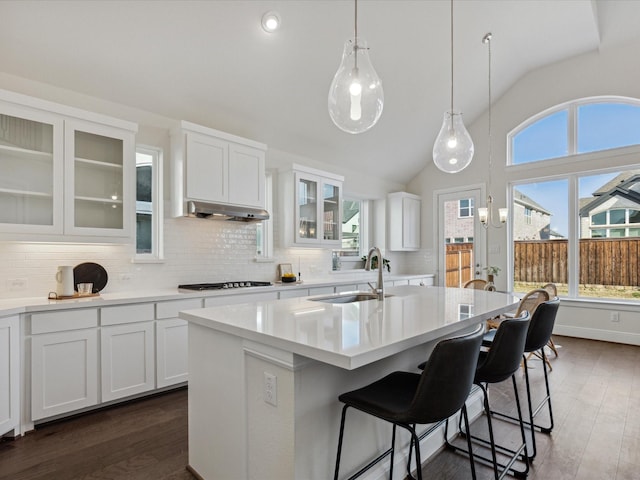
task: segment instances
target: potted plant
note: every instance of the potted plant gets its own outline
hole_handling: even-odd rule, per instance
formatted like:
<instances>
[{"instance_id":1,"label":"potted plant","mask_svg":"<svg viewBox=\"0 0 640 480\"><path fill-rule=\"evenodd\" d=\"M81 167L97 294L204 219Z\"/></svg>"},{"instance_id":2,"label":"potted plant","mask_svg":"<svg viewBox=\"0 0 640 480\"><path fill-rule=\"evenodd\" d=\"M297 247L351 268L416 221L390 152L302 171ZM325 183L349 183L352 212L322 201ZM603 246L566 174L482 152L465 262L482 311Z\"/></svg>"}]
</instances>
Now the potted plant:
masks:
<instances>
[{"instance_id":1,"label":"potted plant","mask_svg":"<svg viewBox=\"0 0 640 480\"><path fill-rule=\"evenodd\" d=\"M501 269L499 267L495 266L487 266L482 269L487 271L487 280L490 284L494 282L494 276L498 276L499 273Z\"/></svg>"}]
</instances>

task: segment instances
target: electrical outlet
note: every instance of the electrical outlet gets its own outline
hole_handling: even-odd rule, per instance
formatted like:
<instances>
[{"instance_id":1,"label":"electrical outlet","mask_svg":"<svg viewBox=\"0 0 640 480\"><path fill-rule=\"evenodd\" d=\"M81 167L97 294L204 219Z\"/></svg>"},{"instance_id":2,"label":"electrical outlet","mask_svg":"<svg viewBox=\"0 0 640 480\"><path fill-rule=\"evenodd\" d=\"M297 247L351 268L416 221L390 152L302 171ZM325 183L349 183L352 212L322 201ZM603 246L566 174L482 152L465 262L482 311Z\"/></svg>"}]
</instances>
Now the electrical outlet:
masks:
<instances>
[{"instance_id":1,"label":"electrical outlet","mask_svg":"<svg viewBox=\"0 0 640 480\"><path fill-rule=\"evenodd\" d=\"M264 387L263 396L265 402L274 406L277 406L277 377L269 372L264 372Z\"/></svg>"},{"instance_id":2,"label":"electrical outlet","mask_svg":"<svg viewBox=\"0 0 640 480\"><path fill-rule=\"evenodd\" d=\"M612 323L620 323L619 312L611 312L610 314L610 318Z\"/></svg>"},{"instance_id":3,"label":"electrical outlet","mask_svg":"<svg viewBox=\"0 0 640 480\"><path fill-rule=\"evenodd\" d=\"M27 290L28 288L28 279L26 278L15 278L11 279L7 279L7 289L10 291L14 291Z\"/></svg>"}]
</instances>

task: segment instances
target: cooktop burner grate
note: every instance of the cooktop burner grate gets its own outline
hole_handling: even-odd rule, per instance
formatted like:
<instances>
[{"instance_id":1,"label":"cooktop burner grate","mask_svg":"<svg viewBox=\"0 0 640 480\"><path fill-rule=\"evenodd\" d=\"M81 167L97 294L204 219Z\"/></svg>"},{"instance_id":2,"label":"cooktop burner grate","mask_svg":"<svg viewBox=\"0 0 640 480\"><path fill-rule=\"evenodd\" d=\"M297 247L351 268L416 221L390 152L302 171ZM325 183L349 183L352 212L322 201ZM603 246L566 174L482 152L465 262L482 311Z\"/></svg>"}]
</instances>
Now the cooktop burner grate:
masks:
<instances>
[{"instance_id":1,"label":"cooktop burner grate","mask_svg":"<svg viewBox=\"0 0 640 480\"><path fill-rule=\"evenodd\" d=\"M237 281L235 282L205 283L193 284L185 284L177 286L179 289L194 290L198 291L207 290L229 289L236 288L255 287L272 286L272 282L252 281Z\"/></svg>"}]
</instances>

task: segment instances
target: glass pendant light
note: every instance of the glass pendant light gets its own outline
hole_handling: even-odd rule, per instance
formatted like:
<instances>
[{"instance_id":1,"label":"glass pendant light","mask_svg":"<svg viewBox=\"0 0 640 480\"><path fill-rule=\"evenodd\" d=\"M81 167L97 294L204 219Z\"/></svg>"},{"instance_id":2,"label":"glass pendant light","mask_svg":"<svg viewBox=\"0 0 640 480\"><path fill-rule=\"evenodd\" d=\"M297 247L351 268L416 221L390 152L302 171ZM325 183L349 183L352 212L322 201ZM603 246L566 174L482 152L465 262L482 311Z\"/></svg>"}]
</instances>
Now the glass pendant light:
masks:
<instances>
[{"instance_id":1,"label":"glass pendant light","mask_svg":"<svg viewBox=\"0 0 640 480\"><path fill-rule=\"evenodd\" d=\"M451 0L451 107L450 111L444 113L444 120L440 131L436 139L433 149L433 160L436 166L441 170L448 173L455 173L459 172L468 166L471 162L474 152L474 147L473 142L462 120L462 113L453 110L453 88L454 80L453 67L454 63L453 48L453 0Z\"/></svg>"},{"instance_id":2,"label":"glass pendant light","mask_svg":"<svg viewBox=\"0 0 640 480\"><path fill-rule=\"evenodd\" d=\"M354 40L348 39L345 44L341 63L334 77L330 87L328 98L328 108L331 119L337 127L348 133L357 134L367 131L376 124L380 117L383 109L384 97L382 85L370 61L367 44L365 40L358 37L357 26L357 0L355 0L355 19Z\"/></svg>"}]
</instances>

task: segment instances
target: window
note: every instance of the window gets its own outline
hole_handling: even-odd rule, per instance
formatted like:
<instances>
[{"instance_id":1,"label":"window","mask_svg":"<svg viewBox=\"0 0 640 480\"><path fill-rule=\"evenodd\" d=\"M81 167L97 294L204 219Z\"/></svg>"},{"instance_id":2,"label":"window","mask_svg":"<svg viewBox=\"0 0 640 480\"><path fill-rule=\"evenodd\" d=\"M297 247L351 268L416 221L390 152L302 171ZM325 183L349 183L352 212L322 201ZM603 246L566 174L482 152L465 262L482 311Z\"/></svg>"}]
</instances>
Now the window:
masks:
<instances>
[{"instance_id":1,"label":"window","mask_svg":"<svg viewBox=\"0 0 640 480\"><path fill-rule=\"evenodd\" d=\"M626 99L615 97L606 97L593 99L585 99L561 105L535 116L518 127L508 135L509 153L509 163L515 165L579 154L605 150L640 144L640 101L635 99Z\"/></svg>"},{"instance_id":2,"label":"window","mask_svg":"<svg viewBox=\"0 0 640 480\"><path fill-rule=\"evenodd\" d=\"M640 300L640 289L637 282L640 274L640 168L640 147L628 148L640 144L640 100L615 98L582 99L562 105L536 116L510 133L507 174L510 183L512 216L511 235L513 242L510 254L513 260L513 290L522 292L547 282L557 283L562 294L571 297L589 297L630 300ZM589 154L590 172L583 172L580 161L583 154ZM540 160L550 161L519 170L518 164L535 162ZM563 156L573 156L571 162L549 160ZM616 157L617 169L612 168L611 158ZM550 180L549 165L553 165L554 173ZM611 151L622 147L626 150Z\"/></svg>"},{"instance_id":3,"label":"window","mask_svg":"<svg viewBox=\"0 0 640 480\"><path fill-rule=\"evenodd\" d=\"M558 112L550 114L536 121L514 135L512 139L512 163L517 164L526 163L553 158L565 156L569 153L569 147L567 126L568 116L568 110L563 110Z\"/></svg>"},{"instance_id":4,"label":"window","mask_svg":"<svg viewBox=\"0 0 640 480\"><path fill-rule=\"evenodd\" d=\"M529 225L532 223L532 212L531 208L527 207L525 207L524 211L525 219L525 223Z\"/></svg>"},{"instance_id":5,"label":"window","mask_svg":"<svg viewBox=\"0 0 640 480\"><path fill-rule=\"evenodd\" d=\"M474 201L473 197L468 199L460 199L458 203L458 218L468 218L474 216Z\"/></svg>"},{"instance_id":6,"label":"window","mask_svg":"<svg viewBox=\"0 0 640 480\"><path fill-rule=\"evenodd\" d=\"M342 269L348 269L361 268L361 257L367 254L369 246L370 204L371 200L358 199L346 197L342 201L342 241L341 248L336 250Z\"/></svg>"},{"instance_id":7,"label":"window","mask_svg":"<svg viewBox=\"0 0 640 480\"><path fill-rule=\"evenodd\" d=\"M136 151L136 252L135 261L139 262L148 261L157 261L162 259L162 196L161 192L162 178L162 151L151 147L137 146Z\"/></svg>"},{"instance_id":8,"label":"window","mask_svg":"<svg viewBox=\"0 0 640 480\"><path fill-rule=\"evenodd\" d=\"M345 199L342 204L343 208L342 223L342 234L341 257L354 256L359 258L361 250L360 245L361 204L359 200L351 200Z\"/></svg>"}]
</instances>

